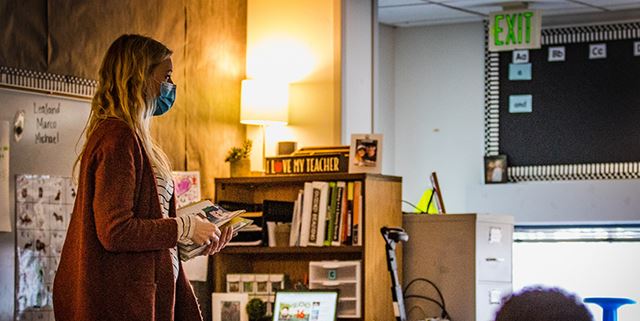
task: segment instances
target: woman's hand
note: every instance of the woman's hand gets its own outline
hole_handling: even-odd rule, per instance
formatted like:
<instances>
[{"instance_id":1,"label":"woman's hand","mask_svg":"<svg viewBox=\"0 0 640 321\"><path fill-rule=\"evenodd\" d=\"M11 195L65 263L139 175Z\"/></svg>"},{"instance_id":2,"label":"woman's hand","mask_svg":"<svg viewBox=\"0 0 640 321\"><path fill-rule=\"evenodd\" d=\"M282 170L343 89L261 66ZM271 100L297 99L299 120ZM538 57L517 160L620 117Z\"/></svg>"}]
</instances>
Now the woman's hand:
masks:
<instances>
[{"instance_id":1,"label":"woman's hand","mask_svg":"<svg viewBox=\"0 0 640 321\"><path fill-rule=\"evenodd\" d=\"M209 244L215 244L219 243L221 232L216 225L198 216L196 216L194 220L191 221L196 223L195 224L193 235L191 238L191 241L198 245Z\"/></svg>"},{"instance_id":2,"label":"woman's hand","mask_svg":"<svg viewBox=\"0 0 640 321\"><path fill-rule=\"evenodd\" d=\"M222 250L229 242L233 236L233 231L231 226L226 226L228 227L224 227L220 234L219 238L217 242L213 242L209 245L208 249L204 252L203 251L203 255L212 255Z\"/></svg>"}]
</instances>

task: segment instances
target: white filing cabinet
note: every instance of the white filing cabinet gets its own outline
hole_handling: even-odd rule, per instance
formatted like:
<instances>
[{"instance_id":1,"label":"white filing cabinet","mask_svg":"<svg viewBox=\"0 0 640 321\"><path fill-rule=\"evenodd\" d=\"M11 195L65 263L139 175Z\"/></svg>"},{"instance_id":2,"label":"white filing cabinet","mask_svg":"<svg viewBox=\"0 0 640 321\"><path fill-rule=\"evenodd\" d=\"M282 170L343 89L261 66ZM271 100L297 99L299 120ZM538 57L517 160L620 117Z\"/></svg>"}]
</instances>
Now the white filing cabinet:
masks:
<instances>
[{"instance_id":1,"label":"white filing cabinet","mask_svg":"<svg viewBox=\"0 0 640 321\"><path fill-rule=\"evenodd\" d=\"M309 285L310 289L339 289L338 309L337 313L339 318L361 318L361 313L362 297L360 291L361 287L361 261L311 261L309 264Z\"/></svg>"},{"instance_id":2,"label":"white filing cabinet","mask_svg":"<svg viewBox=\"0 0 640 321\"><path fill-rule=\"evenodd\" d=\"M510 294L512 290L512 261L513 217L504 215L457 214L437 215L415 214L404 214L403 225L410 238L404 246L404 262L403 267L404 277L403 290L411 280L422 277L433 281L442 291L448 312L453 320L478 321L492 321L503 297ZM424 317L421 310L413 307L418 306L430 316L439 316L440 310L438 306L425 300L409 299L405 303L410 320ZM425 282L417 282L409 288L408 294L424 295L438 300L437 292Z\"/></svg>"}]
</instances>

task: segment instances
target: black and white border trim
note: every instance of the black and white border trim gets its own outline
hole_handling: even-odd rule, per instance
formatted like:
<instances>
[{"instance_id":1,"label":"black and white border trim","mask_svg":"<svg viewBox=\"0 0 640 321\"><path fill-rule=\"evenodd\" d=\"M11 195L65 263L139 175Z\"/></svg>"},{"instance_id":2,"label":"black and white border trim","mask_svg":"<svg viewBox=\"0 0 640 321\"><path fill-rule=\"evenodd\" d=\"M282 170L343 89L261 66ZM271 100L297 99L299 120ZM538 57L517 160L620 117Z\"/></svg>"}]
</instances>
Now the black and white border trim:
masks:
<instances>
[{"instance_id":1,"label":"black and white border trim","mask_svg":"<svg viewBox=\"0 0 640 321\"><path fill-rule=\"evenodd\" d=\"M488 52L488 23L485 21L485 108L484 120L485 124L485 152L486 156L493 156L498 155L499 147L499 52Z\"/></svg>"},{"instance_id":2,"label":"black and white border trim","mask_svg":"<svg viewBox=\"0 0 640 321\"><path fill-rule=\"evenodd\" d=\"M637 162L554 165L526 166L510 166L508 172L508 178L510 182L529 181L577 180L604 179L640 179L640 161ZM640 22L624 23L553 28L542 29L541 45L549 45L588 42L619 40L640 38ZM485 156L499 155L499 53L488 51L488 22L485 23Z\"/></svg>"},{"instance_id":3,"label":"black and white border trim","mask_svg":"<svg viewBox=\"0 0 640 321\"><path fill-rule=\"evenodd\" d=\"M640 22L635 22L631 23L627 23L600 25L594 25L558 28L542 29L541 45L547 45L564 44L590 42L617 40L640 38Z\"/></svg>"},{"instance_id":4,"label":"black and white border trim","mask_svg":"<svg viewBox=\"0 0 640 321\"><path fill-rule=\"evenodd\" d=\"M566 165L526 166L521 166L509 167L508 172L509 182L528 181L576 180L609 179L635 179L640 178L640 162L627 162L625 163L602 163L588 164Z\"/></svg>"},{"instance_id":5,"label":"black and white border trim","mask_svg":"<svg viewBox=\"0 0 640 321\"><path fill-rule=\"evenodd\" d=\"M95 92L97 85L97 81L71 76L60 75L0 66L0 86L33 91L41 92L49 94L55 94L78 97L79 98L92 98Z\"/></svg>"}]
</instances>

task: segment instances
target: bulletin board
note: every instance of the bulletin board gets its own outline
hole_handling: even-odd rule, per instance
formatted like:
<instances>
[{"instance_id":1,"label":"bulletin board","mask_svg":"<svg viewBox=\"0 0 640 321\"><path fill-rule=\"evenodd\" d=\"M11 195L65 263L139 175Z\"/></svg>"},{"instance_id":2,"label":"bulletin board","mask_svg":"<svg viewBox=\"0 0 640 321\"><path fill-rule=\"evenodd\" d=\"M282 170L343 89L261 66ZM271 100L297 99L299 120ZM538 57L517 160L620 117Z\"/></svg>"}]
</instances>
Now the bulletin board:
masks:
<instances>
[{"instance_id":1,"label":"bulletin board","mask_svg":"<svg viewBox=\"0 0 640 321\"><path fill-rule=\"evenodd\" d=\"M507 155L509 181L640 178L640 118L640 22L622 23L542 29L541 48L524 52L527 59L516 57L512 51L498 52L485 51L485 156Z\"/></svg>"}]
</instances>

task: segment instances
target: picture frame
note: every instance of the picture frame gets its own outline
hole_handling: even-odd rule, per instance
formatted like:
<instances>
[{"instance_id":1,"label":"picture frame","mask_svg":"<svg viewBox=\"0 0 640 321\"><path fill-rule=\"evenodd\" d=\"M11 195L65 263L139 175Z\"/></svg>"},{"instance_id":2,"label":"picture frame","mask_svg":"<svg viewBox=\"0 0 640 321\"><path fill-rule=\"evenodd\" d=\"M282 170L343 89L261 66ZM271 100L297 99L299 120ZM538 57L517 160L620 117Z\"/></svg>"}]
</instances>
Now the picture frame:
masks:
<instances>
[{"instance_id":1,"label":"picture frame","mask_svg":"<svg viewBox=\"0 0 640 321\"><path fill-rule=\"evenodd\" d=\"M484 156L485 180L485 184L491 184L508 183L508 170L507 155L497 155L495 156Z\"/></svg>"},{"instance_id":2,"label":"picture frame","mask_svg":"<svg viewBox=\"0 0 640 321\"><path fill-rule=\"evenodd\" d=\"M214 292L212 295L212 321L248 321L248 314L246 310L246 306L248 302L248 293L226 293Z\"/></svg>"},{"instance_id":3,"label":"picture frame","mask_svg":"<svg viewBox=\"0 0 640 321\"><path fill-rule=\"evenodd\" d=\"M349 173L371 173L380 174L382 169L382 160L383 134L352 134L349 155Z\"/></svg>"}]
</instances>

